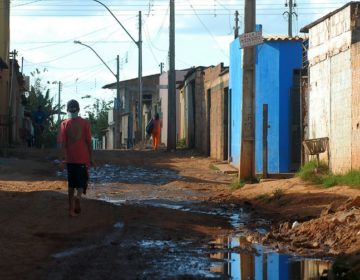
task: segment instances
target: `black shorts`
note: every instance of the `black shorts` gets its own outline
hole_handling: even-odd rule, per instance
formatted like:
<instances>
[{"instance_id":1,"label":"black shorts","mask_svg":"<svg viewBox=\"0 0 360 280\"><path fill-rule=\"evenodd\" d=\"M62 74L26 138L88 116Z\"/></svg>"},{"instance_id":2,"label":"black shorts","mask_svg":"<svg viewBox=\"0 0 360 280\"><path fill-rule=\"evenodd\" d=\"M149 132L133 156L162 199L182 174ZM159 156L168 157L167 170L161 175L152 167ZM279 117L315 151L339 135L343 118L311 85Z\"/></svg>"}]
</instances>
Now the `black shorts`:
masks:
<instances>
[{"instance_id":1,"label":"black shorts","mask_svg":"<svg viewBox=\"0 0 360 280\"><path fill-rule=\"evenodd\" d=\"M88 178L89 180L88 172L87 168L85 164L80 164L68 163L67 165L68 183L68 187L71 188L83 188L85 194L88 184Z\"/></svg>"}]
</instances>

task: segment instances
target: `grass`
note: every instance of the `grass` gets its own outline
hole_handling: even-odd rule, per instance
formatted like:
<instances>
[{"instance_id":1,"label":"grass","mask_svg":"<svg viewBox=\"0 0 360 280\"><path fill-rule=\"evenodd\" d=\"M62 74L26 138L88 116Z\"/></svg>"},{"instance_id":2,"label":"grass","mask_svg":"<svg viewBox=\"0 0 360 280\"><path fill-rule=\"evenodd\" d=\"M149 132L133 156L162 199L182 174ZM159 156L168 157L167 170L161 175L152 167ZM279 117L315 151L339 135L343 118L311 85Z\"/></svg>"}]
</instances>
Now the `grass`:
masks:
<instances>
[{"instance_id":1,"label":"grass","mask_svg":"<svg viewBox=\"0 0 360 280\"><path fill-rule=\"evenodd\" d=\"M247 178L249 179L244 179L240 180L236 179L230 184L230 188L233 190L236 190L241 188L246 184L254 184L259 182L260 181L256 178Z\"/></svg>"},{"instance_id":2,"label":"grass","mask_svg":"<svg viewBox=\"0 0 360 280\"><path fill-rule=\"evenodd\" d=\"M272 194L268 193L258 195L255 199L266 203L270 203L276 201L274 202L279 202L280 200L284 195L284 190L280 188L276 188L275 190L270 193ZM279 205L284 205L287 203L284 201Z\"/></svg>"},{"instance_id":3,"label":"grass","mask_svg":"<svg viewBox=\"0 0 360 280\"><path fill-rule=\"evenodd\" d=\"M178 141L176 146L178 147L176 148L186 148L186 140L187 139L183 138Z\"/></svg>"},{"instance_id":4,"label":"grass","mask_svg":"<svg viewBox=\"0 0 360 280\"><path fill-rule=\"evenodd\" d=\"M301 168L297 174L302 180L311 182L317 185L321 185L328 188L338 185L344 185L360 189L360 171L356 170L350 171L343 175L335 174L331 173L328 169L326 164L321 161L318 167L315 161L310 161Z\"/></svg>"},{"instance_id":5,"label":"grass","mask_svg":"<svg viewBox=\"0 0 360 280\"><path fill-rule=\"evenodd\" d=\"M209 164L209 168L212 170L218 171L220 169L217 167L213 164Z\"/></svg>"},{"instance_id":6,"label":"grass","mask_svg":"<svg viewBox=\"0 0 360 280\"><path fill-rule=\"evenodd\" d=\"M272 193L272 199L275 200L280 200L281 198L284 194L284 190L280 188L276 188Z\"/></svg>"}]
</instances>

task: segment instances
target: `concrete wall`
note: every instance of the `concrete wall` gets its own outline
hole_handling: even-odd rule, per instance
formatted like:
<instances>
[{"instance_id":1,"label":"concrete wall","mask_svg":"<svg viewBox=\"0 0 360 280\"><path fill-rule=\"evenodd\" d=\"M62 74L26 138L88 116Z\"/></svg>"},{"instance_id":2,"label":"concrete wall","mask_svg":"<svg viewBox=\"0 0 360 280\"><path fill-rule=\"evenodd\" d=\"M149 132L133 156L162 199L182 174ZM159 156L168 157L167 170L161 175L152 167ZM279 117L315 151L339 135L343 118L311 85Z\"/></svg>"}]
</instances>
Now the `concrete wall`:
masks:
<instances>
[{"instance_id":1,"label":"concrete wall","mask_svg":"<svg viewBox=\"0 0 360 280\"><path fill-rule=\"evenodd\" d=\"M220 64L215 67L211 67L205 70L205 95L209 90L211 99L210 104L210 157L214 159L223 161L228 159L228 138L224 136L228 134L228 112L226 109L228 105L224 103L228 101L229 72L223 73L224 69L223 65Z\"/></svg>"},{"instance_id":2,"label":"concrete wall","mask_svg":"<svg viewBox=\"0 0 360 280\"><path fill-rule=\"evenodd\" d=\"M168 72L165 72L159 76L159 97L161 106L160 107L161 114L163 125L161 132L161 143L167 145L168 129ZM181 126L180 121L181 123L180 112L181 111L180 104L180 90L176 88L176 138L178 142L182 138L180 135L182 134L181 130ZM187 70L176 70L176 84L183 82L185 74L187 73Z\"/></svg>"},{"instance_id":3,"label":"concrete wall","mask_svg":"<svg viewBox=\"0 0 360 280\"><path fill-rule=\"evenodd\" d=\"M351 140L352 144L351 159L352 164L351 169L360 169L360 109L360 43L355 43L357 44L352 45L351 53L352 61L352 106L352 119L351 123L352 129L352 135Z\"/></svg>"},{"instance_id":4,"label":"concrete wall","mask_svg":"<svg viewBox=\"0 0 360 280\"><path fill-rule=\"evenodd\" d=\"M204 90L203 71L203 67L199 67L189 72L184 81L185 103L185 122L186 146L190 148L195 148L204 153L206 152L204 148L207 142L207 136L205 136L207 131L204 125L206 118L204 106L205 106L205 102L203 94Z\"/></svg>"},{"instance_id":5,"label":"concrete wall","mask_svg":"<svg viewBox=\"0 0 360 280\"><path fill-rule=\"evenodd\" d=\"M308 105L309 123L309 138L330 137L330 167L333 172L338 173L343 173L352 168L351 157L352 153L351 140L353 136L352 131L352 112L353 102L357 102L352 97L352 83L353 75L357 76L357 73L352 73L352 56L351 47L352 37L351 14L351 5L334 15L317 24L309 30L309 40L310 44L308 53L309 65L310 81ZM327 155L322 153L321 157L327 161Z\"/></svg>"},{"instance_id":6,"label":"concrete wall","mask_svg":"<svg viewBox=\"0 0 360 280\"><path fill-rule=\"evenodd\" d=\"M301 68L302 50L302 41L284 41L266 41L257 47L256 60L256 91L255 98L256 108L255 127L256 131L255 136L255 153L256 173L263 173L263 104L268 104L268 173L286 173L291 171L291 142L290 131L291 109L290 96L293 83L293 70ZM301 151L298 149L299 156ZM300 92L298 96L300 99Z\"/></svg>"}]
</instances>

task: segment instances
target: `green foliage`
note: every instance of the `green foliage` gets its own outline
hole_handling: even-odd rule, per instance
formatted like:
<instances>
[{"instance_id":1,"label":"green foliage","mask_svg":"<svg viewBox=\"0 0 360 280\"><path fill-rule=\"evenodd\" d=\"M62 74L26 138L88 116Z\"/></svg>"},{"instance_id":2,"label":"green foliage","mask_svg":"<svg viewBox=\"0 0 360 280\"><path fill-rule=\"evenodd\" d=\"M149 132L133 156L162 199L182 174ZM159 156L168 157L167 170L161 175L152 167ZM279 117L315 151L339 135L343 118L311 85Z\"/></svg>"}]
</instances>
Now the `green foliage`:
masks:
<instances>
[{"instance_id":1,"label":"green foliage","mask_svg":"<svg viewBox=\"0 0 360 280\"><path fill-rule=\"evenodd\" d=\"M296 175L305 181L309 181L315 184L324 186L325 187L332 187L338 185L344 185L357 188L360 188L360 171L356 170L350 171L343 175L333 174L329 171L326 164L321 162L318 167L315 161L310 161L303 166Z\"/></svg>"},{"instance_id":2,"label":"green foliage","mask_svg":"<svg viewBox=\"0 0 360 280\"><path fill-rule=\"evenodd\" d=\"M319 163L319 166L317 166L317 162L314 160L315 161L310 161L308 162L303 166L301 168L297 173L296 175L305 181L309 181L315 184L322 184L324 180L324 176L325 176L329 173L328 168L326 164L322 162Z\"/></svg>"},{"instance_id":3,"label":"green foliage","mask_svg":"<svg viewBox=\"0 0 360 280\"><path fill-rule=\"evenodd\" d=\"M284 190L280 188L276 188L272 193L272 199L275 200L279 200L283 197L284 193Z\"/></svg>"},{"instance_id":4,"label":"green foliage","mask_svg":"<svg viewBox=\"0 0 360 280\"><path fill-rule=\"evenodd\" d=\"M239 189L243 187L246 184L254 184L259 182L260 181L256 178L249 178L245 179L241 179L243 180L236 179L230 184L230 188L233 190Z\"/></svg>"},{"instance_id":5,"label":"green foliage","mask_svg":"<svg viewBox=\"0 0 360 280\"><path fill-rule=\"evenodd\" d=\"M35 71L30 73L33 78L34 76L34 82L30 89L29 94L26 99L25 106L25 111L32 113L38 110L39 105L43 107L43 111L45 111L49 116L45 124L45 128L42 141L45 147L56 147L58 124L54 120L53 114L58 111L58 106L54 104L54 98L50 96L50 90L47 86L51 83L48 81L45 83L40 75L48 71L45 69L41 70L37 69Z\"/></svg>"},{"instance_id":6,"label":"green foliage","mask_svg":"<svg viewBox=\"0 0 360 280\"><path fill-rule=\"evenodd\" d=\"M113 101L106 102L106 101L96 98L94 103L90 106L85 107L91 125L92 135L94 137L101 139L101 138L103 134L103 130L107 128L108 126L108 113L112 106Z\"/></svg>"},{"instance_id":7,"label":"green foliage","mask_svg":"<svg viewBox=\"0 0 360 280\"><path fill-rule=\"evenodd\" d=\"M217 167L213 164L209 164L209 168L212 170L218 171L220 169Z\"/></svg>"},{"instance_id":8,"label":"green foliage","mask_svg":"<svg viewBox=\"0 0 360 280\"><path fill-rule=\"evenodd\" d=\"M187 139L184 138L180 139L177 143L177 148L185 148L186 146L186 140Z\"/></svg>"}]
</instances>

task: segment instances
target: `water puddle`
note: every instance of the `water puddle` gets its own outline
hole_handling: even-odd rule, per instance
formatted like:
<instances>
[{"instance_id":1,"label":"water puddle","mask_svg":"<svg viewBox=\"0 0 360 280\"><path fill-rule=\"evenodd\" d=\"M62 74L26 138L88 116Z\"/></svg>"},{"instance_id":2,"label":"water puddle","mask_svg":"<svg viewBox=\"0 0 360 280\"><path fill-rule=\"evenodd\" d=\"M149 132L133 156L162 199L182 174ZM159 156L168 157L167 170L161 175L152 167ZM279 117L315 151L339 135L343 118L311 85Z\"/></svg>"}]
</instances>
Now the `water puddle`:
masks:
<instances>
[{"instance_id":1,"label":"water puddle","mask_svg":"<svg viewBox=\"0 0 360 280\"><path fill-rule=\"evenodd\" d=\"M93 184L100 184L102 185L112 183L125 183L142 184L161 185L169 183L169 182L182 179L182 177L176 172L172 170L168 169L148 168L144 168L132 166L118 166L107 164L96 168L89 169L90 182ZM62 172L57 172L57 176L66 177L66 169Z\"/></svg>"},{"instance_id":2,"label":"water puddle","mask_svg":"<svg viewBox=\"0 0 360 280\"><path fill-rule=\"evenodd\" d=\"M278 253L259 245L248 242L245 236L252 224L251 230L264 234L270 223L263 219L256 219L250 214L235 205L224 205L204 203L185 200L180 196L169 199L158 199L156 191L147 193L151 198L140 192L131 197L118 194L117 190L111 187L111 183L125 183L151 185L156 186L183 179L175 171L164 169L150 169L131 166L123 167L111 165L105 165L94 169L90 169L90 180L94 188L102 187L102 193L96 198L117 205L129 204L150 207L164 208L179 211L219 216L229 221L235 230L237 235L221 237L209 243L191 240L122 240L121 233L124 225L120 223L114 225L114 231L95 244L86 244L52 255L56 259L65 259L79 256L100 250L104 252L115 250L140 251L141 259L146 260L148 266L141 274L147 279L172 279L180 277L179 279L232 279L236 280L251 279L259 280L278 279L300 280L305 279L328 279L328 274L332 265L331 260L312 259L302 258ZM66 176L66 172L60 172L57 176ZM104 262L102 265L107 268L108 263Z\"/></svg>"},{"instance_id":3,"label":"water puddle","mask_svg":"<svg viewBox=\"0 0 360 280\"><path fill-rule=\"evenodd\" d=\"M214 260L211 266L210 271L217 274L228 276L235 280L246 279L266 280L267 279L287 279L291 280L304 279L330 279L329 273L333 263L329 260L302 258L279 253L268 250L261 245L249 243L245 237L223 237L215 240L209 246L213 248L214 252L210 253L209 257Z\"/></svg>"}]
</instances>

